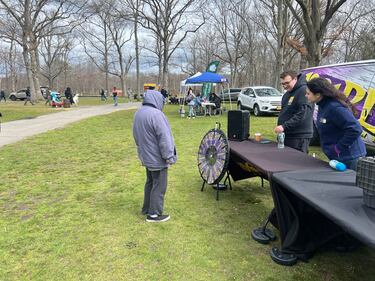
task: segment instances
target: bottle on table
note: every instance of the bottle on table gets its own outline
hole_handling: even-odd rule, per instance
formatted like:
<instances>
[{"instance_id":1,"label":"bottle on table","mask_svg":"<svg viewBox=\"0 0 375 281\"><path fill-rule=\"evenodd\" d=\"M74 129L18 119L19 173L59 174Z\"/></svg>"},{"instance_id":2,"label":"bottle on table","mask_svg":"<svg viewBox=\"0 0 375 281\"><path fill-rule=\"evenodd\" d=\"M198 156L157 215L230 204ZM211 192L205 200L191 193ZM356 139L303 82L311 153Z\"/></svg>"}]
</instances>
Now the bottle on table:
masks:
<instances>
[{"instance_id":1,"label":"bottle on table","mask_svg":"<svg viewBox=\"0 0 375 281\"><path fill-rule=\"evenodd\" d=\"M279 149L283 149L284 147L285 134L283 131L281 134L280 132L277 136L277 140L278 142L277 146Z\"/></svg>"},{"instance_id":2,"label":"bottle on table","mask_svg":"<svg viewBox=\"0 0 375 281\"><path fill-rule=\"evenodd\" d=\"M333 169L340 171L345 171L346 169L346 165L343 163L336 160L331 160L330 159L329 164Z\"/></svg>"}]
</instances>

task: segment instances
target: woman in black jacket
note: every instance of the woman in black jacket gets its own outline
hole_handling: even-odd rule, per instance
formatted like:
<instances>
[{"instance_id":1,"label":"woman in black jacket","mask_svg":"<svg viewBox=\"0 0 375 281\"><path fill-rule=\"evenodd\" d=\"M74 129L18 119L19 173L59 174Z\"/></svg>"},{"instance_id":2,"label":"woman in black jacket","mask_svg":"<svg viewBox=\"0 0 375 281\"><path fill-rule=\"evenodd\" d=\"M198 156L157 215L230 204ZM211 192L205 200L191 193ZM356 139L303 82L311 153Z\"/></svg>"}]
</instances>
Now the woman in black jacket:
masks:
<instances>
[{"instance_id":1,"label":"woman in black jacket","mask_svg":"<svg viewBox=\"0 0 375 281\"><path fill-rule=\"evenodd\" d=\"M72 105L73 104L74 104L73 98L73 94L70 87L67 87L64 94L65 94L66 99L68 99Z\"/></svg>"}]
</instances>

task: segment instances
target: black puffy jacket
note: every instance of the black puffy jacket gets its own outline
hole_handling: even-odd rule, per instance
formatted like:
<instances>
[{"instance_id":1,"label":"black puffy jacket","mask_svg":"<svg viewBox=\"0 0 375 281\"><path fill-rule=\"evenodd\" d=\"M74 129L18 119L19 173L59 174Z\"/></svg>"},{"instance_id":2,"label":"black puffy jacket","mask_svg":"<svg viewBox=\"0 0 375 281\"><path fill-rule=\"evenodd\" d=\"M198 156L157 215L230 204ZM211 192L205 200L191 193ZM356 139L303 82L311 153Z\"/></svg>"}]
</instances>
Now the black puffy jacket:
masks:
<instances>
[{"instance_id":1,"label":"black puffy jacket","mask_svg":"<svg viewBox=\"0 0 375 281\"><path fill-rule=\"evenodd\" d=\"M282 125L284 129L285 134L287 138L312 138L313 134L313 121L312 117L313 111L313 104L308 103L307 99L305 95L306 91L306 81L304 75L299 74L297 78L297 82L291 91L284 94L282 100L282 108L278 118L278 125Z\"/></svg>"}]
</instances>

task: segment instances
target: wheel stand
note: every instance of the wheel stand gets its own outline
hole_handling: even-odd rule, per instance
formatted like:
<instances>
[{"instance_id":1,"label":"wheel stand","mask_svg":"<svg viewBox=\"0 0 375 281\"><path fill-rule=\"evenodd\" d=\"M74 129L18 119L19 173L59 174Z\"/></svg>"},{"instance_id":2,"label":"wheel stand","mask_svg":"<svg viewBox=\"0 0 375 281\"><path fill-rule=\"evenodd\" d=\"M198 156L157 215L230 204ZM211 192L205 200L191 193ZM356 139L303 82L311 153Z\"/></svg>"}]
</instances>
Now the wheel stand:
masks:
<instances>
[{"instance_id":1,"label":"wheel stand","mask_svg":"<svg viewBox=\"0 0 375 281\"><path fill-rule=\"evenodd\" d=\"M293 254L286 253L276 247L273 247L270 253L270 255L273 261L278 264L286 266L291 266L297 263L298 258Z\"/></svg>"},{"instance_id":2,"label":"wheel stand","mask_svg":"<svg viewBox=\"0 0 375 281\"><path fill-rule=\"evenodd\" d=\"M275 209L273 209L269 215L265 223L262 227L256 228L252 230L251 235L254 240L262 244L267 244L271 241L272 241L276 240L276 236L271 229L268 229L267 226L270 221L270 218L274 215ZM298 258L293 254L283 252L282 250L274 246L271 250L270 255L273 261L277 263L278 264L286 266L291 266L295 264L297 262Z\"/></svg>"},{"instance_id":3,"label":"wheel stand","mask_svg":"<svg viewBox=\"0 0 375 281\"><path fill-rule=\"evenodd\" d=\"M262 244L267 244L271 241L272 241L276 240L276 236L271 229L267 228L268 223L270 222L270 218L274 209L269 216L268 216L266 221L263 226L253 229L251 233L252 238L256 241Z\"/></svg>"},{"instance_id":4,"label":"wheel stand","mask_svg":"<svg viewBox=\"0 0 375 281\"><path fill-rule=\"evenodd\" d=\"M219 191L222 190L226 190L228 187L229 185L230 190L232 190L231 179L230 181L229 171L226 171L226 176L223 183L218 182L220 183L212 184L212 186L215 190L216 188L216 199L218 202L219 198ZM204 179L202 186L201 191L202 192L203 192L206 182ZM228 181L228 185L227 183Z\"/></svg>"}]
</instances>

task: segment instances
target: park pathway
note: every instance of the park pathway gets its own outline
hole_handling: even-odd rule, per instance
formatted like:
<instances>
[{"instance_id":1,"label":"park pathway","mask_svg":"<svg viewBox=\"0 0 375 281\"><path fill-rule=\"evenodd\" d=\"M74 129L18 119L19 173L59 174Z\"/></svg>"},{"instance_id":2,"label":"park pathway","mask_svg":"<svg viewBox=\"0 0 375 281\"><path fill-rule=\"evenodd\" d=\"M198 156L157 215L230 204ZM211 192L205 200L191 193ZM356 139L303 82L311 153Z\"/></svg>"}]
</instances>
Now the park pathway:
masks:
<instances>
[{"instance_id":1,"label":"park pathway","mask_svg":"<svg viewBox=\"0 0 375 281\"><path fill-rule=\"evenodd\" d=\"M71 123L94 116L103 115L122 110L135 109L141 106L141 102L135 102L133 103L121 103L117 106L109 105L74 107L69 109L65 109L62 111L57 113L53 113L36 117L36 118L20 120L3 123L1 123L0 140L0 147L9 144L17 142L31 136L55 129L63 127Z\"/></svg>"}]
</instances>

